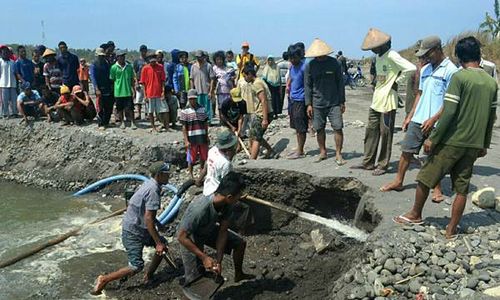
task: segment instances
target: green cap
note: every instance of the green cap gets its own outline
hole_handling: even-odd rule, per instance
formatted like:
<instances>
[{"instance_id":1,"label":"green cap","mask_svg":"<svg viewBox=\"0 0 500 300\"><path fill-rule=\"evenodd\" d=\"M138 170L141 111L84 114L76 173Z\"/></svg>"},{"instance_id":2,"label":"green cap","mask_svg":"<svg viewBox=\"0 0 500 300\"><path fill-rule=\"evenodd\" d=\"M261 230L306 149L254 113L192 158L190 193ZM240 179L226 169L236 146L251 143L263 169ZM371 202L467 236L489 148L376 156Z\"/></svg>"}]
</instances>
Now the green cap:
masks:
<instances>
[{"instance_id":1,"label":"green cap","mask_svg":"<svg viewBox=\"0 0 500 300\"><path fill-rule=\"evenodd\" d=\"M170 170L170 163L165 162L161 161L160 161L152 163L149 169L151 173L153 176L158 174L161 173L168 173Z\"/></svg>"}]
</instances>

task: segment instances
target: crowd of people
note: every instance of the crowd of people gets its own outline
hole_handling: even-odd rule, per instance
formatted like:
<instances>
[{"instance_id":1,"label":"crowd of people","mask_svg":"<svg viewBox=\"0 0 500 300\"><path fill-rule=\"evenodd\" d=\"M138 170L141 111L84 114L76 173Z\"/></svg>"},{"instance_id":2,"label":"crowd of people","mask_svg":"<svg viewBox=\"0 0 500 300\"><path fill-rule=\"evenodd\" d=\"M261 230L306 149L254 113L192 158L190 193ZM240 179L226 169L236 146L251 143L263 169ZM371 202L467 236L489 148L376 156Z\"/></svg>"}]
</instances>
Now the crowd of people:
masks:
<instances>
[{"instance_id":1,"label":"crowd of people","mask_svg":"<svg viewBox=\"0 0 500 300\"><path fill-rule=\"evenodd\" d=\"M68 50L66 43L60 41L58 57L54 50L37 47L33 54L33 60L29 60L24 47L18 47L18 58L5 46L1 46L0 83L3 117L19 115L28 123L27 116L42 114L50 121L61 119L66 124L81 124L97 117L99 129L109 127L112 114L123 129L128 122L133 129L144 108L154 131L159 131L154 121L159 120L165 131L180 121L191 175L193 164L200 160L202 171L195 184L205 187L203 195L193 201L182 218L178 234L187 283L198 277L200 263L207 270L220 274L223 252L233 252L235 267L235 281L253 278L242 270L245 242L241 236L228 230L231 211L242 195L244 184L232 171L231 161L236 152L239 136L249 134L251 159L257 159L261 147L265 147L267 158L276 155L264 136L270 123L281 114L286 100L290 125L295 130L297 147L287 155L287 159L299 159L305 156L304 147L309 129L314 131L319 149L318 161L328 159L325 128L328 120L334 132L335 162L339 166L346 163L342 155L343 141L343 115L346 110L345 78L347 65L341 52L335 59L331 46L316 38L306 50L304 43L299 42L289 46L279 61L270 55L261 71L257 56L249 52L249 43L242 43L242 52L235 57L233 52L216 51L210 60L207 52L199 50L194 53L195 61L189 62L188 51L172 50L172 62L165 62L163 51L150 52L144 44L139 48L141 57L131 64L126 59L126 51L115 51L115 44L109 41L95 50L96 60L89 67ZM417 67L392 49L392 36L377 29L369 29L361 49L376 54L373 63L374 89L364 140L364 156L361 164L350 167L370 171L375 177L385 174L389 166L392 150L396 111L400 103L397 86L408 82L405 120L402 127L406 133L401 145L401 154L396 179L380 188L381 192L402 190L406 171L422 147L429 156L418 175L414 206L410 211L393 219L395 223L409 225L422 224L422 211L430 190L434 189L433 201L442 202L440 180L449 173L455 195L450 222L446 228L446 238L453 239L465 207L473 165L477 158L484 156L490 146L496 114L498 90L495 67L481 57L481 45L474 36L460 39L454 48L458 65L445 56L440 38L432 35L421 40L415 54L418 59ZM143 268L142 251L143 246L156 246L156 255L144 280L149 280L166 249L165 242L158 234L153 221L160 206L159 195L160 186L168 181L169 165L162 162L151 167L152 179L141 186L130 202L123 224L123 242L129 257L129 266L116 272L98 278L94 292L99 294L109 281L136 273ZM215 147L209 150L208 129L216 113L228 130L220 132ZM204 244L217 249L217 258L213 259L204 250ZM89 79L95 91L95 100L89 96Z\"/></svg>"}]
</instances>

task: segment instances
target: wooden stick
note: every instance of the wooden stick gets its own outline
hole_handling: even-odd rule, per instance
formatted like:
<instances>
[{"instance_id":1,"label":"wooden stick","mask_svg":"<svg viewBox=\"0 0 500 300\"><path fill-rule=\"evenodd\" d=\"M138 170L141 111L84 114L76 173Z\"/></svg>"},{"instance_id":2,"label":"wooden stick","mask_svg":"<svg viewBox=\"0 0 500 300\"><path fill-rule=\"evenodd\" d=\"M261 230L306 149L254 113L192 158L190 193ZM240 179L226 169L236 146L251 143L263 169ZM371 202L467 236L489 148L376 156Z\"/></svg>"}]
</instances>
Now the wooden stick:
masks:
<instances>
[{"instance_id":1,"label":"wooden stick","mask_svg":"<svg viewBox=\"0 0 500 300\"><path fill-rule=\"evenodd\" d=\"M411 280L424 274L426 272L421 272L413 276L408 277L399 281L395 282L395 284L401 284Z\"/></svg>"},{"instance_id":2,"label":"wooden stick","mask_svg":"<svg viewBox=\"0 0 500 300\"><path fill-rule=\"evenodd\" d=\"M240 137L238 135L238 140L240 144L247 155L249 159L250 157L251 159L251 155L249 151L244 143Z\"/></svg>"},{"instance_id":3,"label":"wooden stick","mask_svg":"<svg viewBox=\"0 0 500 300\"><path fill-rule=\"evenodd\" d=\"M95 220L80 227L67 232L47 241L40 245L19 254L9 259L0 262L0 269L9 266L18 262L39 252L47 248L58 244L64 241L70 237L78 235L81 230L87 226L92 225L121 214L126 210L126 208L122 208L108 215Z\"/></svg>"}]
</instances>

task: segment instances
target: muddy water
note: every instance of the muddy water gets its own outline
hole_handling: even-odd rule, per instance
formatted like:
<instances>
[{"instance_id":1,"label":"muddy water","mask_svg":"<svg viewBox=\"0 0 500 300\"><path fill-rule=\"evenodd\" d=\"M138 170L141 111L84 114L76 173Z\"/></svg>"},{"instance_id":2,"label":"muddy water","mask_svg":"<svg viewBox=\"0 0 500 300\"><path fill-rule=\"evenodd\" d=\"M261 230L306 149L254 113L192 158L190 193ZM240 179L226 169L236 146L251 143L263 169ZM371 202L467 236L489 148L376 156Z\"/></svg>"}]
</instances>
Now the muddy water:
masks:
<instances>
[{"instance_id":1,"label":"muddy water","mask_svg":"<svg viewBox=\"0 0 500 300\"><path fill-rule=\"evenodd\" d=\"M60 244L56 245L6 268L0 270L0 299L41 299L56 298L73 299L90 298L88 292L92 286L93 278L108 264L118 264L126 262L120 240L120 229L121 217L116 217L97 225L85 226L80 235L72 237ZM77 199L67 193L30 188L15 184L0 182L0 260L4 260L33 247L58 235L85 224L124 206L123 200L108 198L95 194Z\"/></svg>"}]
</instances>

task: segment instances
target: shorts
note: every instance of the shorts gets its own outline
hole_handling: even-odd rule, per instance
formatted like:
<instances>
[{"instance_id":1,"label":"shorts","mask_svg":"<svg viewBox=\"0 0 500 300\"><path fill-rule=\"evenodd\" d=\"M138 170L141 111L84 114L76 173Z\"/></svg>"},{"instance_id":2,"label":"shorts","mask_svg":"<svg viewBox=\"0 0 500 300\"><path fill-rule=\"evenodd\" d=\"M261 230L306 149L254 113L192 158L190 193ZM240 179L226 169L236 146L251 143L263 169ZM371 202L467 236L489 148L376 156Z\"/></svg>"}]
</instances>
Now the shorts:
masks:
<instances>
[{"instance_id":1,"label":"shorts","mask_svg":"<svg viewBox=\"0 0 500 300\"><path fill-rule=\"evenodd\" d=\"M187 153L187 161L190 165L196 162L198 158L198 154L201 161L206 161L208 157L208 144L191 144L191 145Z\"/></svg>"},{"instance_id":2,"label":"shorts","mask_svg":"<svg viewBox=\"0 0 500 300\"><path fill-rule=\"evenodd\" d=\"M473 148L459 147L441 144L436 147L433 154L431 154L417 176L417 181L429 188L434 188L441 180L445 175L449 173L451 178L453 190L458 194L464 195L468 194L470 179L472 175L473 166L481 150Z\"/></svg>"},{"instance_id":3,"label":"shorts","mask_svg":"<svg viewBox=\"0 0 500 300\"><path fill-rule=\"evenodd\" d=\"M28 116L37 118L41 116L42 114L42 113L38 105L28 105L24 106L24 112L26 116Z\"/></svg>"},{"instance_id":4,"label":"shorts","mask_svg":"<svg viewBox=\"0 0 500 300\"><path fill-rule=\"evenodd\" d=\"M290 114L290 127L295 130L299 133L307 133L308 129L308 118L306 110L305 102L301 101L293 101L292 99L291 103Z\"/></svg>"},{"instance_id":5,"label":"shorts","mask_svg":"<svg viewBox=\"0 0 500 300\"><path fill-rule=\"evenodd\" d=\"M144 238L128 231L122 229L122 243L127 253L128 259L128 264L130 268L136 272L141 271L144 267L144 261L142 257L143 248L146 246L151 247L157 246L153 239L149 236L146 238ZM166 245L166 240L160 236L161 241Z\"/></svg>"},{"instance_id":6,"label":"shorts","mask_svg":"<svg viewBox=\"0 0 500 300\"><path fill-rule=\"evenodd\" d=\"M131 96L129 97L115 97L116 108L118 111L129 110L133 110L133 101Z\"/></svg>"},{"instance_id":7,"label":"shorts","mask_svg":"<svg viewBox=\"0 0 500 300\"><path fill-rule=\"evenodd\" d=\"M161 98L149 98L147 102L147 112L150 114L156 113L156 114L169 112L169 109L167 104L165 100Z\"/></svg>"},{"instance_id":8,"label":"shorts","mask_svg":"<svg viewBox=\"0 0 500 300\"><path fill-rule=\"evenodd\" d=\"M313 107L313 127L315 131L320 131L325 129L327 121L327 117L330 122L331 126L333 130L338 131L343 129L343 118L340 105L330 107L320 108Z\"/></svg>"},{"instance_id":9,"label":"shorts","mask_svg":"<svg viewBox=\"0 0 500 300\"><path fill-rule=\"evenodd\" d=\"M202 263L196 255L184 247L182 245L180 248L180 252L184 268L185 284L188 284L194 281L202 275L203 275L203 267ZM224 252L229 255L231 254L233 250L237 248L244 243L244 239L239 235L232 230L228 230L227 240L226 247ZM216 250L216 243L219 232L218 231L220 226L216 226L216 231L212 233L208 239L204 240L199 239L191 237L193 241L199 249L203 250L205 245L206 245Z\"/></svg>"},{"instance_id":10,"label":"shorts","mask_svg":"<svg viewBox=\"0 0 500 300\"><path fill-rule=\"evenodd\" d=\"M134 100L134 104L144 104L144 87L141 83L137 89L136 87L136 95Z\"/></svg>"},{"instance_id":11,"label":"shorts","mask_svg":"<svg viewBox=\"0 0 500 300\"><path fill-rule=\"evenodd\" d=\"M410 122L407 129L406 134L401 144L401 152L407 153L418 154L423 144L428 136L423 133L421 129L421 124L414 122Z\"/></svg>"},{"instance_id":12,"label":"shorts","mask_svg":"<svg viewBox=\"0 0 500 300\"><path fill-rule=\"evenodd\" d=\"M255 140L259 142L262 142L264 138L263 137L266 130L262 127L262 123L263 119L261 116L254 114L250 114L249 117L249 138L253 140ZM270 124L271 123L272 117L270 114L268 118Z\"/></svg>"}]
</instances>

